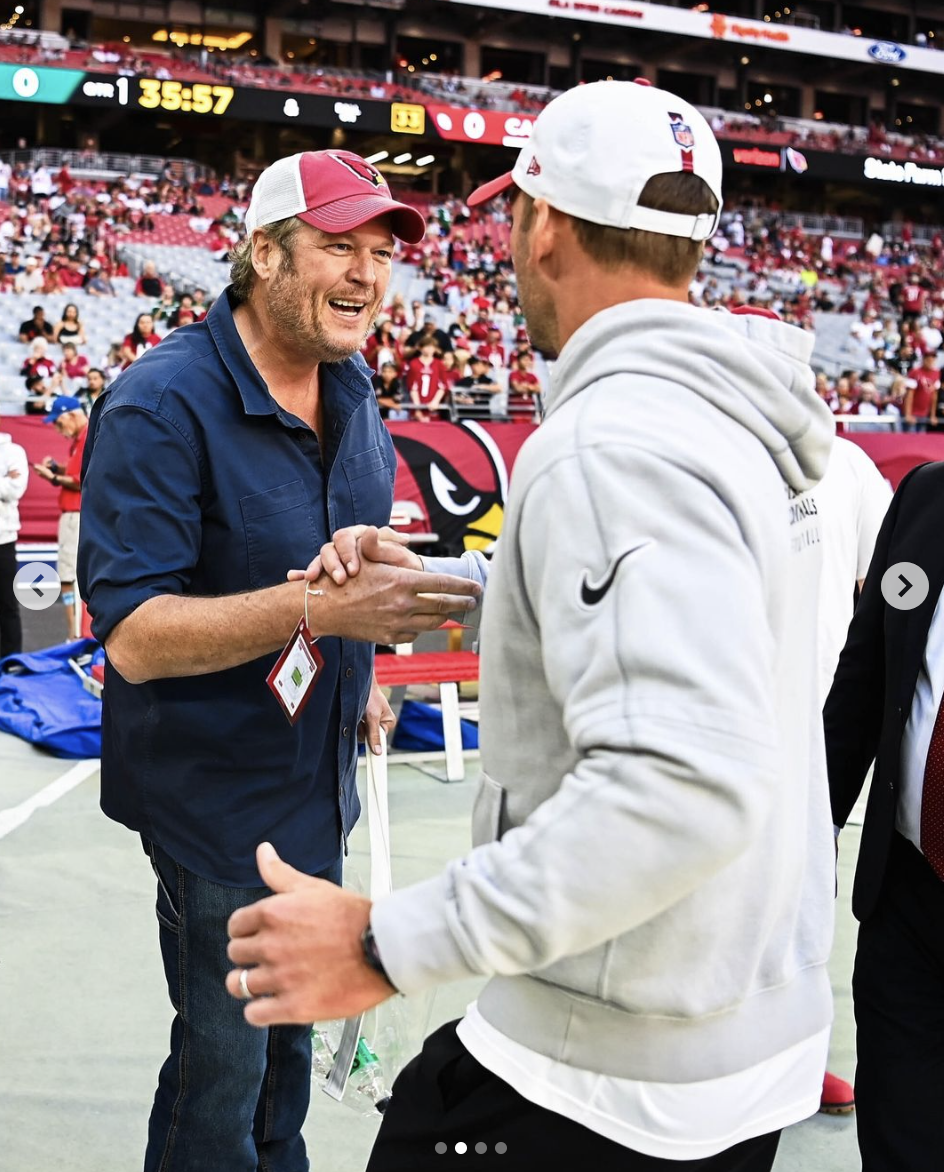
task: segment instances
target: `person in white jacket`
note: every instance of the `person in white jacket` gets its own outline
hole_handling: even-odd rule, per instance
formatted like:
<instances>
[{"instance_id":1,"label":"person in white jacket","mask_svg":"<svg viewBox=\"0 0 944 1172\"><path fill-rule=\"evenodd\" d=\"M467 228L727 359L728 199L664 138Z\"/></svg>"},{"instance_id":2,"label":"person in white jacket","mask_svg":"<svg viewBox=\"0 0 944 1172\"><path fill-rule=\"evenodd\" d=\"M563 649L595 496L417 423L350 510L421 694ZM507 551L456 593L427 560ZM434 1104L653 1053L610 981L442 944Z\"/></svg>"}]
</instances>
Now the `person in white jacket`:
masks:
<instances>
[{"instance_id":1,"label":"person in white jacket","mask_svg":"<svg viewBox=\"0 0 944 1172\"><path fill-rule=\"evenodd\" d=\"M26 491L29 475L29 466L25 451L8 433L0 433L0 657L19 653L22 649L22 630L19 606L14 587L14 578L17 571L16 542L20 527L18 502Z\"/></svg>"},{"instance_id":2,"label":"person in white jacket","mask_svg":"<svg viewBox=\"0 0 944 1172\"><path fill-rule=\"evenodd\" d=\"M465 1017L438 1030L397 1080L368 1172L421 1171L452 1165L452 1153L507 1153L510 1167L609 1166L654 1172L670 1162L702 1172L770 1172L782 1128L818 1110L833 1010L827 965L833 930L833 842L817 681L816 615L822 550L812 509L794 505L825 473L834 431L832 416L815 394L809 334L777 321L690 306L687 291L721 209L721 152L703 116L676 95L630 83L606 81L569 90L542 110L512 172L479 191L471 202L512 193L512 251L529 332L537 349L556 358L545 421L519 453L482 615L480 725L483 776L474 814L473 850L433 878L372 902L301 877L260 844L261 879L277 894L232 916L228 986L253 1025L354 1015L400 990L408 995L469 976L489 979Z\"/></svg>"}]
</instances>

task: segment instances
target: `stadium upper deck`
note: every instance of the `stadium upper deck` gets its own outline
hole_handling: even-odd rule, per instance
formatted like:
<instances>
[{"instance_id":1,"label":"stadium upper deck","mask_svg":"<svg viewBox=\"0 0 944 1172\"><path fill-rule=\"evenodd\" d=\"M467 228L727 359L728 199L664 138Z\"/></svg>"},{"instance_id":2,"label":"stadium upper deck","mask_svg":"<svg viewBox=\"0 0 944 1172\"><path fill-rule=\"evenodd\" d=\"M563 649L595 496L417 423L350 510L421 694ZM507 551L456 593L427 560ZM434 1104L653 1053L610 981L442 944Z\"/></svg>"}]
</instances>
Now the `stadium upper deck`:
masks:
<instances>
[{"instance_id":1,"label":"stadium upper deck","mask_svg":"<svg viewBox=\"0 0 944 1172\"><path fill-rule=\"evenodd\" d=\"M561 87L605 77L644 77L697 103L713 120L730 174L784 199L774 188L807 192L811 206L823 205L826 185L836 188L827 210L858 215L849 205L863 199L880 218L898 204L913 218L939 224L944 183L941 93L944 60L944 9L929 0L891 0L890 5L803 1L796 7L773 0L724 0L722 14L703 4L614 0L508 0L476 4L468 0L323 0L287 0L265 8L253 0L229 0L226 9L172 8L184 20L168 21L166 7L141 5L119 20L114 6L83 0L84 8L62 6L61 0L25 0L0 29L0 150L19 144L183 156L249 178L270 159L312 146L346 145L373 159L395 179L418 189L463 191L475 174L489 172L528 138L537 110Z\"/></svg>"}]
</instances>

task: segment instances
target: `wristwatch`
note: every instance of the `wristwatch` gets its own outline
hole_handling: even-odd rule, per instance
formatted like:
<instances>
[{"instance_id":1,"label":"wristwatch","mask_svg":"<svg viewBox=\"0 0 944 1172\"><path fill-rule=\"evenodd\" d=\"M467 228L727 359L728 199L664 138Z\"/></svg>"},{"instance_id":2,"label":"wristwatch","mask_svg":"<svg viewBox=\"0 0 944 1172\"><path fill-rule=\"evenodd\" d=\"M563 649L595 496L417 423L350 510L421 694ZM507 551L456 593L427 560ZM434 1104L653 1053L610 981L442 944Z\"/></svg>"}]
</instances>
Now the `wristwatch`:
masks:
<instances>
[{"instance_id":1,"label":"wristwatch","mask_svg":"<svg viewBox=\"0 0 944 1172\"><path fill-rule=\"evenodd\" d=\"M379 954L379 950L374 937L372 927L368 924L361 936L361 942L364 958L369 967L376 972L398 993L400 993L390 978Z\"/></svg>"}]
</instances>

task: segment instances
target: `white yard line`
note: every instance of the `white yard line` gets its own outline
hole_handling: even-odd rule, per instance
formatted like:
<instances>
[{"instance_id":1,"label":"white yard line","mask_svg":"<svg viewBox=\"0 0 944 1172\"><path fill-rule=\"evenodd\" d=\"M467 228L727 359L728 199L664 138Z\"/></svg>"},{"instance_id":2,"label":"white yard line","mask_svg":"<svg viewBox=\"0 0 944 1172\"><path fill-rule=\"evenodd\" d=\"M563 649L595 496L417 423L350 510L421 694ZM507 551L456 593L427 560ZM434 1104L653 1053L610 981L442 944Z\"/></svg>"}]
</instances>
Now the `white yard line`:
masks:
<instances>
[{"instance_id":1,"label":"white yard line","mask_svg":"<svg viewBox=\"0 0 944 1172\"><path fill-rule=\"evenodd\" d=\"M100 761L96 759L78 761L71 769L28 799L16 806L0 811L0 839L25 823L36 810L49 806L76 787L100 768Z\"/></svg>"}]
</instances>

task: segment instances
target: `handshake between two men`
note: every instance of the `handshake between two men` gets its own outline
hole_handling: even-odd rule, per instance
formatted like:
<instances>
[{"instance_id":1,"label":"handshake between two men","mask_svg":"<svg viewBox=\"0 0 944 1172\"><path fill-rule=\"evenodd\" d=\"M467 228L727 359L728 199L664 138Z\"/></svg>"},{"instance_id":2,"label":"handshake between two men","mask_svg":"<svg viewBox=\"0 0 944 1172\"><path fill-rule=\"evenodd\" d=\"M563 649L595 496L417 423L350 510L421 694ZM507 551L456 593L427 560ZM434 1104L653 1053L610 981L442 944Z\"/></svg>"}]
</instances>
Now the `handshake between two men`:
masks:
<instances>
[{"instance_id":1,"label":"handshake between two men","mask_svg":"<svg viewBox=\"0 0 944 1172\"><path fill-rule=\"evenodd\" d=\"M408 538L391 528L359 525L339 530L304 569L289 570L288 581L317 584L331 606L348 604L352 621L358 623L351 636L385 644L412 642L420 633L437 629L449 615L459 618L477 606L480 587L476 582L451 575L425 572L422 559L408 547ZM396 720L380 688L374 684L359 732L373 753L381 753L380 729L390 733ZM365 614L361 603L369 606Z\"/></svg>"},{"instance_id":2,"label":"handshake between two men","mask_svg":"<svg viewBox=\"0 0 944 1172\"><path fill-rule=\"evenodd\" d=\"M304 874L286 864L269 843L262 843L256 852L260 875L274 895L237 911L230 919L228 957L236 966L225 980L228 991L240 1000L251 994L244 1010L247 1021L256 1026L354 1016L396 993L384 977L365 964L361 938L369 922L371 901L357 893ZM345 591L351 607L361 611L360 599L376 600L375 614L364 612L359 637L386 643L412 641L420 632L436 629L450 613L459 617L476 607L482 586L475 581L424 571L422 560L407 547L406 539L389 528L356 526L338 531L304 570L290 570L288 581L315 584L325 593L316 599L333 607L342 603ZM381 752L380 728L389 732L396 720L376 682L372 689L360 731L373 753Z\"/></svg>"}]
</instances>

